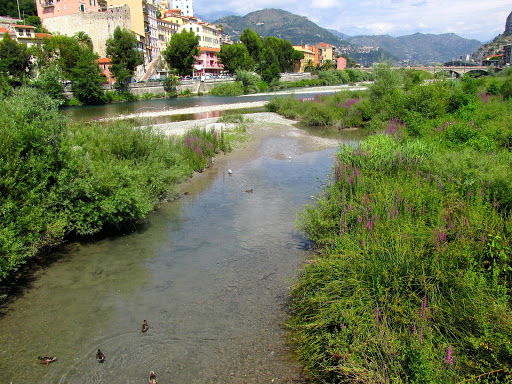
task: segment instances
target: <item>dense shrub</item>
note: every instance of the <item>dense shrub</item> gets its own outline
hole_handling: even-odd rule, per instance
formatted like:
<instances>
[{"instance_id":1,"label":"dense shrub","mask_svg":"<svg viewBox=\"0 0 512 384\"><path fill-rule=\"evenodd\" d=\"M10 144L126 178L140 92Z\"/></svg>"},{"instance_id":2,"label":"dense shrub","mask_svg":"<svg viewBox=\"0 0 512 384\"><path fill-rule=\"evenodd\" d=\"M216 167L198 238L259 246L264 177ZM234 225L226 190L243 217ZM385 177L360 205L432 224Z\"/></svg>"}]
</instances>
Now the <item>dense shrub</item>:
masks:
<instances>
[{"instance_id":1,"label":"dense shrub","mask_svg":"<svg viewBox=\"0 0 512 384\"><path fill-rule=\"evenodd\" d=\"M169 139L149 128L135 129L133 123L122 121L108 123L70 124L58 113L58 103L37 89L20 88L13 96L0 101L0 113L3 117L0 121L0 210L0 281L29 258L40 253L42 249L60 244L69 235L90 235L106 229L116 230L128 226L143 218L156 207L161 197L171 193L175 184L195 171L202 169L213 155L220 150L227 151L230 145L222 132L192 131L193 138L197 136L191 156L190 149L180 139Z\"/></svg>"}]
</instances>

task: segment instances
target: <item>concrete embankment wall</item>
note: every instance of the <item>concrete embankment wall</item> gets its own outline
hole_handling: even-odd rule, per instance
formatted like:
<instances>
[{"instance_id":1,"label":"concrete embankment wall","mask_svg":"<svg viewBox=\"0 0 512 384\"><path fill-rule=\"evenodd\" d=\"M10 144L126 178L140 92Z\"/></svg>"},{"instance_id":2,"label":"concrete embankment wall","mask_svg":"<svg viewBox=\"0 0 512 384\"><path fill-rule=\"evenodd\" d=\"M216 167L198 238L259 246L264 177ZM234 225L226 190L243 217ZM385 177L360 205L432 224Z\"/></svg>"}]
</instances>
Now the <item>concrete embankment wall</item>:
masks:
<instances>
[{"instance_id":1,"label":"concrete embankment wall","mask_svg":"<svg viewBox=\"0 0 512 384\"><path fill-rule=\"evenodd\" d=\"M182 92L188 89L193 93L199 93L197 92L207 93L212 90L215 85L219 83L230 83L234 82L234 79L210 79L205 81L195 80L182 80L177 88L178 93ZM129 85L130 92L135 95L140 96L146 93L155 94L153 95L165 93L164 88L161 82L149 82L145 83L134 83ZM295 82L304 79L311 79L315 77L309 73L289 73L281 75L281 81L288 81ZM72 98L71 86L66 86L64 90L65 95L68 99ZM113 85L104 85L103 87L105 91L111 91L116 89Z\"/></svg>"}]
</instances>

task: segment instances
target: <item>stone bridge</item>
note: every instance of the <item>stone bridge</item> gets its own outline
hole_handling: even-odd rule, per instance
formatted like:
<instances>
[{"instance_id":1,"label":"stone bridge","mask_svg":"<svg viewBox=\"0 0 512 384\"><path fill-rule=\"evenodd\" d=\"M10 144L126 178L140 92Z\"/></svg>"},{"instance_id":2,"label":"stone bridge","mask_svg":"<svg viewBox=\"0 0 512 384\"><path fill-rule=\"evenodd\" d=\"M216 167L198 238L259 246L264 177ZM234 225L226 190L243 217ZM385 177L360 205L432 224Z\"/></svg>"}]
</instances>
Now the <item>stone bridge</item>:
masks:
<instances>
[{"instance_id":1,"label":"stone bridge","mask_svg":"<svg viewBox=\"0 0 512 384\"><path fill-rule=\"evenodd\" d=\"M462 76L467 73L472 72L488 72L488 66L422 66L420 67L392 67L391 69L395 70L404 68L425 71L429 72L433 74L446 71L450 73L452 77L458 77ZM367 72L372 72L374 68L360 68L360 70Z\"/></svg>"}]
</instances>

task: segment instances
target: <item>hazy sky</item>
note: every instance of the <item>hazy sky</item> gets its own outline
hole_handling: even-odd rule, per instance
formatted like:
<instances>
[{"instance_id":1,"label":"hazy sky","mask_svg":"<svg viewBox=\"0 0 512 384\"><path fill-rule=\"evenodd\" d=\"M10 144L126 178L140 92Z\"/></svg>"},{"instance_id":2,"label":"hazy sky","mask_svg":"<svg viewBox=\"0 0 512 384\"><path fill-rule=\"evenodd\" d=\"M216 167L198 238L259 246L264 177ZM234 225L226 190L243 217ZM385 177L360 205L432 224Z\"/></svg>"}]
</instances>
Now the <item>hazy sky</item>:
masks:
<instances>
[{"instance_id":1,"label":"hazy sky","mask_svg":"<svg viewBox=\"0 0 512 384\"><path fill-rule=\"evenodd\" d=\"M463 37L486 41L493 38L504 31L506 18L512 10L512 1L508 0L463 0L331 0L308 1L304 0L251 0L227 0L220 2L213 2L209 0L194 0L194 13L211 21L219 17L233 14L242 16L250 12L266 8L280 8L308 18L323 28L335 29L348 35L375 34L388 34L396 37L417 32L438 34L453 32Z\"/></svg>"}]
</instances>

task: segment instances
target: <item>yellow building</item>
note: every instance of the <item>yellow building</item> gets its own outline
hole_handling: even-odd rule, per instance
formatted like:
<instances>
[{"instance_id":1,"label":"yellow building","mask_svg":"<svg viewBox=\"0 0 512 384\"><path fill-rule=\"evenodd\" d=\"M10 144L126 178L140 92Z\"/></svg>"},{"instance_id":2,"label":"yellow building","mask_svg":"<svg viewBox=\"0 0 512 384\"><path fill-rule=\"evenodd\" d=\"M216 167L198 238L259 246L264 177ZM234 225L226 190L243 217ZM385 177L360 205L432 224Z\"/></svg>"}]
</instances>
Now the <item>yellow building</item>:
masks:
<instances>
[{"instance_id":1,"label":"yellow building","mask_svg":"<svg viewBox=\"0 0 512 384\"><path fill-rule=\"evenodd\" d=\"M179 33L183 30L192 31L199 36L199 47L204 47L211 48L220 49L221 45L221 29L212 24L203 22L190 21L179 28Z\"/></svg>"},{"instance_id":2,"label":"yellow building","mask_svg":"<svg viewBox=\"0 0 512 384\"><path fill-rule=\"evenodd\" d=\"M315 57L315 52L307 46L294 45L293 48L298 51L302 52L304 54L304 58L300 60L300 62L295 64L294 69L295 72L304 72L304 69L306 65L310 62L314 65Z\"/></svg>"}]
</instances>

